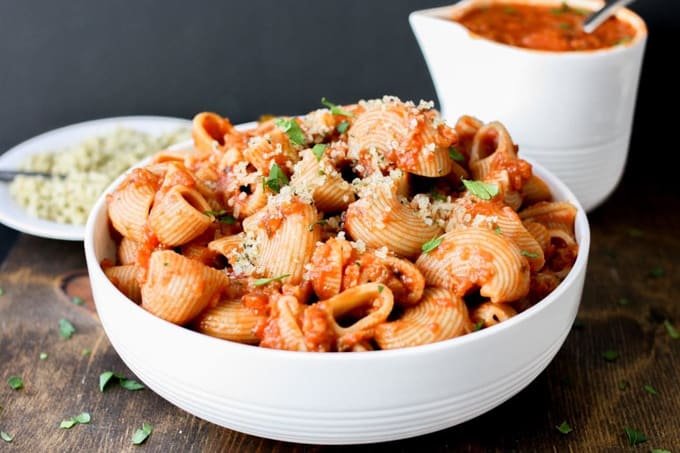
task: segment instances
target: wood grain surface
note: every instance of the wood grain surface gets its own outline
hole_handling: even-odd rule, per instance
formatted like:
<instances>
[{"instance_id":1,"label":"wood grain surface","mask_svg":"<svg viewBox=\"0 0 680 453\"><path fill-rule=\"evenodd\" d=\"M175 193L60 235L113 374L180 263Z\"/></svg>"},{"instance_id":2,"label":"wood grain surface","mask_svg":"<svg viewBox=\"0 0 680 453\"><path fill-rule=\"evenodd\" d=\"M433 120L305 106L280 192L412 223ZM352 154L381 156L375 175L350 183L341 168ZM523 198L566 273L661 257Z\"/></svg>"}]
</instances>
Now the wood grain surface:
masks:
<instances>
[{"instance_id":1,"label":"wood grain surface","mask_svg":"<svg viewBox=\"0 0 680 453\"><path fill-rule=\"evenodd\" d=\"M112 384L102 393L98 387L100 373L110 370L135 379L108 342L89 297L82 244L48 240L21 235L0 268L0 377L0 430L14 436L12 442L0 441L0 451L33 452L124 452L128 451L179 452L236 452L397 451L646 452L658 448L680 453L680 340L671 338L666 323L680 330L680 197L671 180L664 186L640 187L629 176L609 201L589 215L592 232L592 243L583 298L575 326L554 360L533 383L501 406L471 421L437 433L390 443L345 447L299 445L253 437L213 425L172 406L150 390L129 391ZM153 424L153 433L142 446L131 445L131 435L145 423ZM91 413L91 423L60 430L60 422L83 412ZM69 340L60 337L58 323L61 318L70 320L77 330ZM648 441L631 447L624 427L631 427L645 434ZM6 380L15 375L23 377L24 389L12 390ZM618 360L608 362L602 355L610 349L619 352ZM565 420L574 430L564 435L555 427ZM86 300L83 305L75 305L63 290Z\"/></svg>"}]
</instances>

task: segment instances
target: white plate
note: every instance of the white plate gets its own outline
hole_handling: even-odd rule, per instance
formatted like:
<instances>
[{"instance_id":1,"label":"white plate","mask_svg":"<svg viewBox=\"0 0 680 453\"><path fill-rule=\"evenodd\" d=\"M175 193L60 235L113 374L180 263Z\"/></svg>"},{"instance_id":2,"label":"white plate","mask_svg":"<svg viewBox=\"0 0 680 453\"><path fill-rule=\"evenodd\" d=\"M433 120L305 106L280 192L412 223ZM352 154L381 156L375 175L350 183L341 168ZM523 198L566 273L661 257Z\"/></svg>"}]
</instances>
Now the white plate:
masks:
<instances>
[{"instance_id":1,"label":"white plate","mask_svg":"<svg viewBox=\"0 0 680 453\"><path fill-rule=\"evenodd\" d=\"M171 132L180 127L191 127L191 119L157 116L126 116L100 119L83 122L59 128L39 135L17 145L0 156L0 170L16 170L26 157L33 154L58 150L75 145L90 137L108 133L120 127L130 128L155 135ZM0 222L11 228L31 235L54 239L77 241L82 241L84 237L85 225L77 225L63 224L37 218L27 213L9 194L9 183L0 183Z\"/></svg>"}]
</instances>

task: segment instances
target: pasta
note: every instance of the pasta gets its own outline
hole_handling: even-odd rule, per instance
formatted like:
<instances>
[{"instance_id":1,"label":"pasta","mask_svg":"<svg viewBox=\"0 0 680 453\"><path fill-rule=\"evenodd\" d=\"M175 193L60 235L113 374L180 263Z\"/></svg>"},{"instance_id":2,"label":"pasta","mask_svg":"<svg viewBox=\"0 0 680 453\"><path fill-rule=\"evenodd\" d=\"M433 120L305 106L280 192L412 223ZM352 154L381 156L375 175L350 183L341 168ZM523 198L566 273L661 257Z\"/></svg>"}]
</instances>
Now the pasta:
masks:
<instances>
[{"instance_id":1,"label":"pasta","mask_svg":"<svg viewBox=\"0 0 680 453\"><path fill-rule=\"evenodd\" d=\"M568 202L553 200L549 188L518 155L519 150L503 124L465 116L449 127L429 102L416 104L388 96L341 106L322 101L325 106L303 115L264 118L248 129L235 128L226 116L204 111L194 117L192 134L195 152L160 151L146 164L132 170L107 197L108 215L117 246L116 261L101 262L108 277L128 297L158 317L214 337L260 347L309 352L359 352L410 347L451 339L501 322L529 308L555 289L571 270L579 251L574 232L576 208Z\"/></svg>"}]
</instances>

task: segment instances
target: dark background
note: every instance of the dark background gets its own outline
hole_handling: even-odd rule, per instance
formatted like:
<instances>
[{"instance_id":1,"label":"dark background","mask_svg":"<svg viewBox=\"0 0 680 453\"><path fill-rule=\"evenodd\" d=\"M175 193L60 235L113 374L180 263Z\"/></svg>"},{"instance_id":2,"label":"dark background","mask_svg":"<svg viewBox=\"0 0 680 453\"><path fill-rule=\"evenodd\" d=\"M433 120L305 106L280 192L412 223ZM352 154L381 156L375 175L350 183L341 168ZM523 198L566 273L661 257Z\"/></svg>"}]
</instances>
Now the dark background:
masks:
<instances>
[{"instance_id":1,"label":"dark background","mask_svg":"<svg viewBox=\"0 0 680 453\"><path fill-rule=\"evenodd\" d=\"M264 114L295 114L318 108L322 95L337 104L392 94L407 100L437 100L426 67L408 23L408 13L414 10L445 5L452 2L418 0L368 1L305 1L279 2L259 0L239 1L104 1L80 0L58 2L32 0L24 1L0 1L0 153L37 134L69 124L105 117L132 115L164 115L190 118L199 111L210 110L228 117L235 123L250 121ZM651 183L670 176L670 169L650 163L649 155L677 153L675 115L664 115L658 110L666 106L677 111L677 74L668 67L677 54L677 34L680 29L680 2L668 0L639 0L630 6L648 22L649 38L642 73L627 173L635 168L643 182ZM0 261L18 234L0 225Z\"/></svg>"}]
</instances>

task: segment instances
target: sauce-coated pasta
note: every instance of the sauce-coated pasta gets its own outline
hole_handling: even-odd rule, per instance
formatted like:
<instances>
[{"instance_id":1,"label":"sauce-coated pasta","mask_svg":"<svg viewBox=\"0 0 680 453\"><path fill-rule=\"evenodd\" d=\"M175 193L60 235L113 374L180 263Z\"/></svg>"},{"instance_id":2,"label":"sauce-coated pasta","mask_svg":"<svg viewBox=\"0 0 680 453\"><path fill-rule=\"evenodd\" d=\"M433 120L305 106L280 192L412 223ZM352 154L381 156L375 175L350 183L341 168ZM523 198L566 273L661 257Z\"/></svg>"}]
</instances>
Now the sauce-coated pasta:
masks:
<instances>
[{"instance_id":1,"label":"sauce-coated pasta","mask_svg":"<svg viewBox=\"0 0 680 453\"><path fill-rule=\"evenodd\" d=\"M579 253L574 231L575 206L553 200L549 188L518 155L518 148L502 124L464 116L454 125L448 125L430 103L416 104L388 96L341 106L331 104L298 117L265 118L247 130L235 128L228 119L210 111L196 114L193 125L194 152L160 151L148 164L132 170L107 198L108 214L117 245L117 262L103 261L107 276L127 296L160 318L222 339L270 348L318 352L363 351L409 347L450 339L502 321L530 307L551 292L565 278Z\"/></svg>"}]
</instances>

